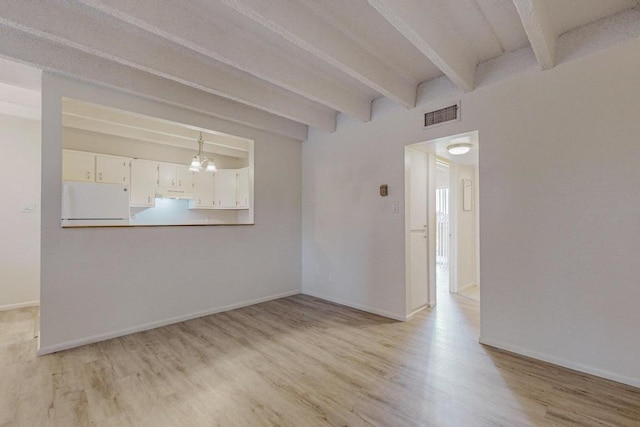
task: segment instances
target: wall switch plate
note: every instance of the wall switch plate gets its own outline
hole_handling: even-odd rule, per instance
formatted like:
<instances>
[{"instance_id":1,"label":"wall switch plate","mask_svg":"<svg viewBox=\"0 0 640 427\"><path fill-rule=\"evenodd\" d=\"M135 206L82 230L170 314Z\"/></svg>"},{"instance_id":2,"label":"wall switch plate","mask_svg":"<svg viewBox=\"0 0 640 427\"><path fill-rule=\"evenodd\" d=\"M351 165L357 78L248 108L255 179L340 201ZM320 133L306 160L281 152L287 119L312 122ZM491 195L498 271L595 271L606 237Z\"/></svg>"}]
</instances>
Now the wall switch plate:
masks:
<instances>
[{"instance_id":1,"label":"wall switch plate","mask_svg":"<svg viewBox=\"0 0 640 427\"><path fill-rule=\"evenodd\" d=\"M398 201L394 201L393 203L392 201L392 213L399 213L400 209L399 208L399 203Z\"/></svg>"},{"instance_id":2,"label":"wall switch plate","mask_svg":"<svg viewBox=\"0 0 640 427\"><path fill-rule=\"evenodd\" d=\"M32 214L36 212L36 205L34 204L28 204L30 205L25 205L20 211L20 213L23 213Z\"/></svg>"}]
</instances>

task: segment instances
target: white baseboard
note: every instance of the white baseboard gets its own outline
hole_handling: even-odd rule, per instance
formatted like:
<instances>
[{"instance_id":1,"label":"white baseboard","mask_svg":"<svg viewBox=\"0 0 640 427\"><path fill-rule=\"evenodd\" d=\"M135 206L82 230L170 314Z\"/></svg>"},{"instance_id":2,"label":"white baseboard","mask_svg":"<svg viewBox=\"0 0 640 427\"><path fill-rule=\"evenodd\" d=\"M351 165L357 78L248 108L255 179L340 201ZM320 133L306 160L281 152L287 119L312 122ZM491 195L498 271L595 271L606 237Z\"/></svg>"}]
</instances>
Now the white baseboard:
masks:
<instances>
[{"instance_id":1,"label":"white baseboard","mask_svg":"<svg viewBox=\"0 0 640 427\"><path fill-rule=\"evenodd\" d=\"M231 310L286 297L294 295L301 294L300 289L279 294L268 296L215 308L148 323L120 330L77 339L39 348L37 352L38 356L56 352L94 343L111 339L164 326L189 320Z\"/></svg>"},{"instance_id":2,"label":"white baseboard","mask_svg":"<svg viewBox=\"0 0 640 427\"><path fill-rule=\"evenodd\" d=\"M40 301L36 300L37 301L31 301L20 303L4 305L0 306L0 311L6 311L20 308L31 307L39 306L40 305Z\"/></svg>"},{"instance_id":3,"label":"white baseboard","mask_svg":"<svg viewBox=\"0 0 640 427\"><path fill-rule=\"evenodd\" d=\"M433 307L429 305L431 304L428 304L415 310L406 316L406 321L408 321L414 317L415 315L424 310L430 308L432 308Z\"/></svg>"},{"instance_id":4,"label":"white baseboard","mask_svg":"<svg viewBox=\"0 0 640 427\"><path fill-rule=\"evenodd\" d=\"M459 288L458 289L457 293L461 293L466 291L473 287L477 286L476 283L469 283Z\"/></svg>"},{"instance_id":5,"label":"white baseboard","mask_svg":"<svg viewBox=\"0 0 640 427\"><path fill-rule=\"evenodd\" d=\"M640 387L640 379L636 379L616 374L589 366L576 363L538 352L528 350L520 347L491 340L487 340L481 337L478 341L482 344L504 350L524 356L539 360L573 370L592 375L617 382L635 387Z\"/></svg>"},{"instance_id":6,"label":"white baseboard","mask_svg":"<svg viewBox=\"0 0 640 427\"><path fill-rule=\"evenodd\" d=\"M321 299L338 304L353 308L370 313L378 315L403 322L407 320L407 316L398 315L398 314L387 311L374 308L332 297L314 291L308 290L304 290L300 293Z\"/></svg>"}]
</instances>

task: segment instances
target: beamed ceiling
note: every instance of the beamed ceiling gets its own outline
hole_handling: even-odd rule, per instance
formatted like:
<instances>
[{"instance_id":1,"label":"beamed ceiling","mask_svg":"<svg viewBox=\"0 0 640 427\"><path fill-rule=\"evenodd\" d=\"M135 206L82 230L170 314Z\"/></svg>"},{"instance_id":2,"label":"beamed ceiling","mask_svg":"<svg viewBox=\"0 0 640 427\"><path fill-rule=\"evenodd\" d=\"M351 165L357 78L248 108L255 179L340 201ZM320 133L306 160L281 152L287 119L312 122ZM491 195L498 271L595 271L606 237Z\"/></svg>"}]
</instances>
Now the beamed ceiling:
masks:
<instances>
[{"instance_id":1,"label":"beamed ceiling","mask_svg":"<svg viewBox=\"0 0 640 427\"><path fill-rule=\"evenodd\" d=\"M213 116L304 141L309 127L335 132L338 113L362 122L371 120L374 100L385 99L401 108L414 108L422 95L419 85L442 81L465 93L499 76L509 76L528 55L534 59L542 71L594 50L640 36L639 0L217 0L163 1L151 0L0 0L0 55L48 70L190 108Z\"/></svg>"}]
</instances>

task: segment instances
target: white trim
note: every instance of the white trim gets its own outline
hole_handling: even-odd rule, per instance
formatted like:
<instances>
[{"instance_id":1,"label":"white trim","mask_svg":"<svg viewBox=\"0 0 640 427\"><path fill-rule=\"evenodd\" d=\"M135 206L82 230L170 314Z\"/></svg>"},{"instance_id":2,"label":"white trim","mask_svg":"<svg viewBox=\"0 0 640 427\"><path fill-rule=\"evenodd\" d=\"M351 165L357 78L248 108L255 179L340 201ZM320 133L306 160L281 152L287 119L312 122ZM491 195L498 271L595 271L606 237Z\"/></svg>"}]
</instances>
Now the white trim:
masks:
<instances>
[{"instance_id":1,"label":"white trim","mask_svg":"<svg viewBox=\"0 0 640 427\"><path fill-rule=\"evenodd\" d=\"M562 367L610 380L635 387L640 387L640 379L631 378L589 366L569 361L542 353L525 349L520 347L496 341L484 339L480 337L479 341L481 344L493 347L517 354L553 364Z\"/></svg>"},{"instance_id":2,"label":"white trim","mask_svg":"<svg viewBox=\"0 0 640 427\"><path fill-rule=\"evenodd\" d=\"M463 293L468 290L469 290L474 287L477 286L476 283L472 283L474 282L467 284L462 287L459 288L457 292L458 294Z\"/></svg>"},{"instance_id":3,"label":"white trim","mask_svg":"<svg viewBox=\"0 0 640 427\"><path fill-rule=\"evenodd\" d=\"M407 316L400 315L387 311L373 308L359 304L332 297L313 291L303 290L302 294L325 300L331 302L353 308L359 310L378 315L403 322L407 320Z\"/></svg>"},{"instance_id":4,"label":"white trim","mask_svg":"<svg viewBox=\"0 0 640 427\"><path fill-rule=\"evenodd\" d=\"M31 307L39 306L40 305L40 301L38 300L34 300L36 301L29 301L20 303L10 304L0 306L0 312L2 311L6 311L20 308Z\"/></svg>"},{"instance_id":5,"label":"white trim","mask_svg":"<svg viewBox=\"0 0 640 427\"><path fill-rule=\"evenodd\" d=\"M259 298L193 313L174 317L144 324L120 330L77 339L68 341L38 349L37 354L39 356L81 346L111 339L131 334L193 319L248 306L294 295L301 294L300 289L279 294Z\"/></svg>"},{"instance_id":6,"label":"white trim","mask_svg":"<svg viewBox=\"0 0 640 427\"><path fill-rule=\"evenodd\" d=\"M422 311L426 309L431 308L432 307L428 305L430 304L427 304L417 309L410 313L406 316L406 321L408 321L412 319L415 315Z\"/></svg>"}]
</instances>

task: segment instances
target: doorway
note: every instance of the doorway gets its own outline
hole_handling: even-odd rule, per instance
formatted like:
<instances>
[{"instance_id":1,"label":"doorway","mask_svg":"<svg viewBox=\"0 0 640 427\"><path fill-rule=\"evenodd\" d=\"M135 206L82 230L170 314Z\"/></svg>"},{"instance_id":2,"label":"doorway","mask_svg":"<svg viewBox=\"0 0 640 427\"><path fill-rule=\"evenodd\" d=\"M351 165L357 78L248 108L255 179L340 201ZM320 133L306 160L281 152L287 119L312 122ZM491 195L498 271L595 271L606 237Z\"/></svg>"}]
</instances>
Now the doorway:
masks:
<instances>
[{"instance_id":1,"label":"doorway","mask_svg":"<svg viewBox=\"0 0 640 427\"><path fill-rule=\"evenodd\" d=\"M41 71L0 57L0 179L7 183L0 208L0 301L0 347L14 344L18 341L35 340L39 334L40 266L40 248L41 150L41 93L40 89Z\"/></svg>"},{"instance_id":2,"label":"doorway","mask_svg":"<svg viewBox=\"0 0 640 427\"><path fill-rule=\"evenodd\" d=\"M450 292L450 244L451 236L450 227L451 223L450 214L450 167L449 162L439 158L436 161L436 228L435 232L436 236L436 287L438 293Z\"/></svg>"},{"instance_id":3,"label":"doorway","mask_svg":"<svg viewBox=\"0 0 640 427\"><path fill-rule=\"evenodd\" d=\"M478 174L479 144L478 132L474 131L410 145L405 147L405 196L407 313L408 317L425 308L436 306L438 298L449 298L450 293L478 300L480 295L479 256ZM469 148L467 152L455 155L450 152L453 146L464 146Z\"/></svg>"}]
</instances>

